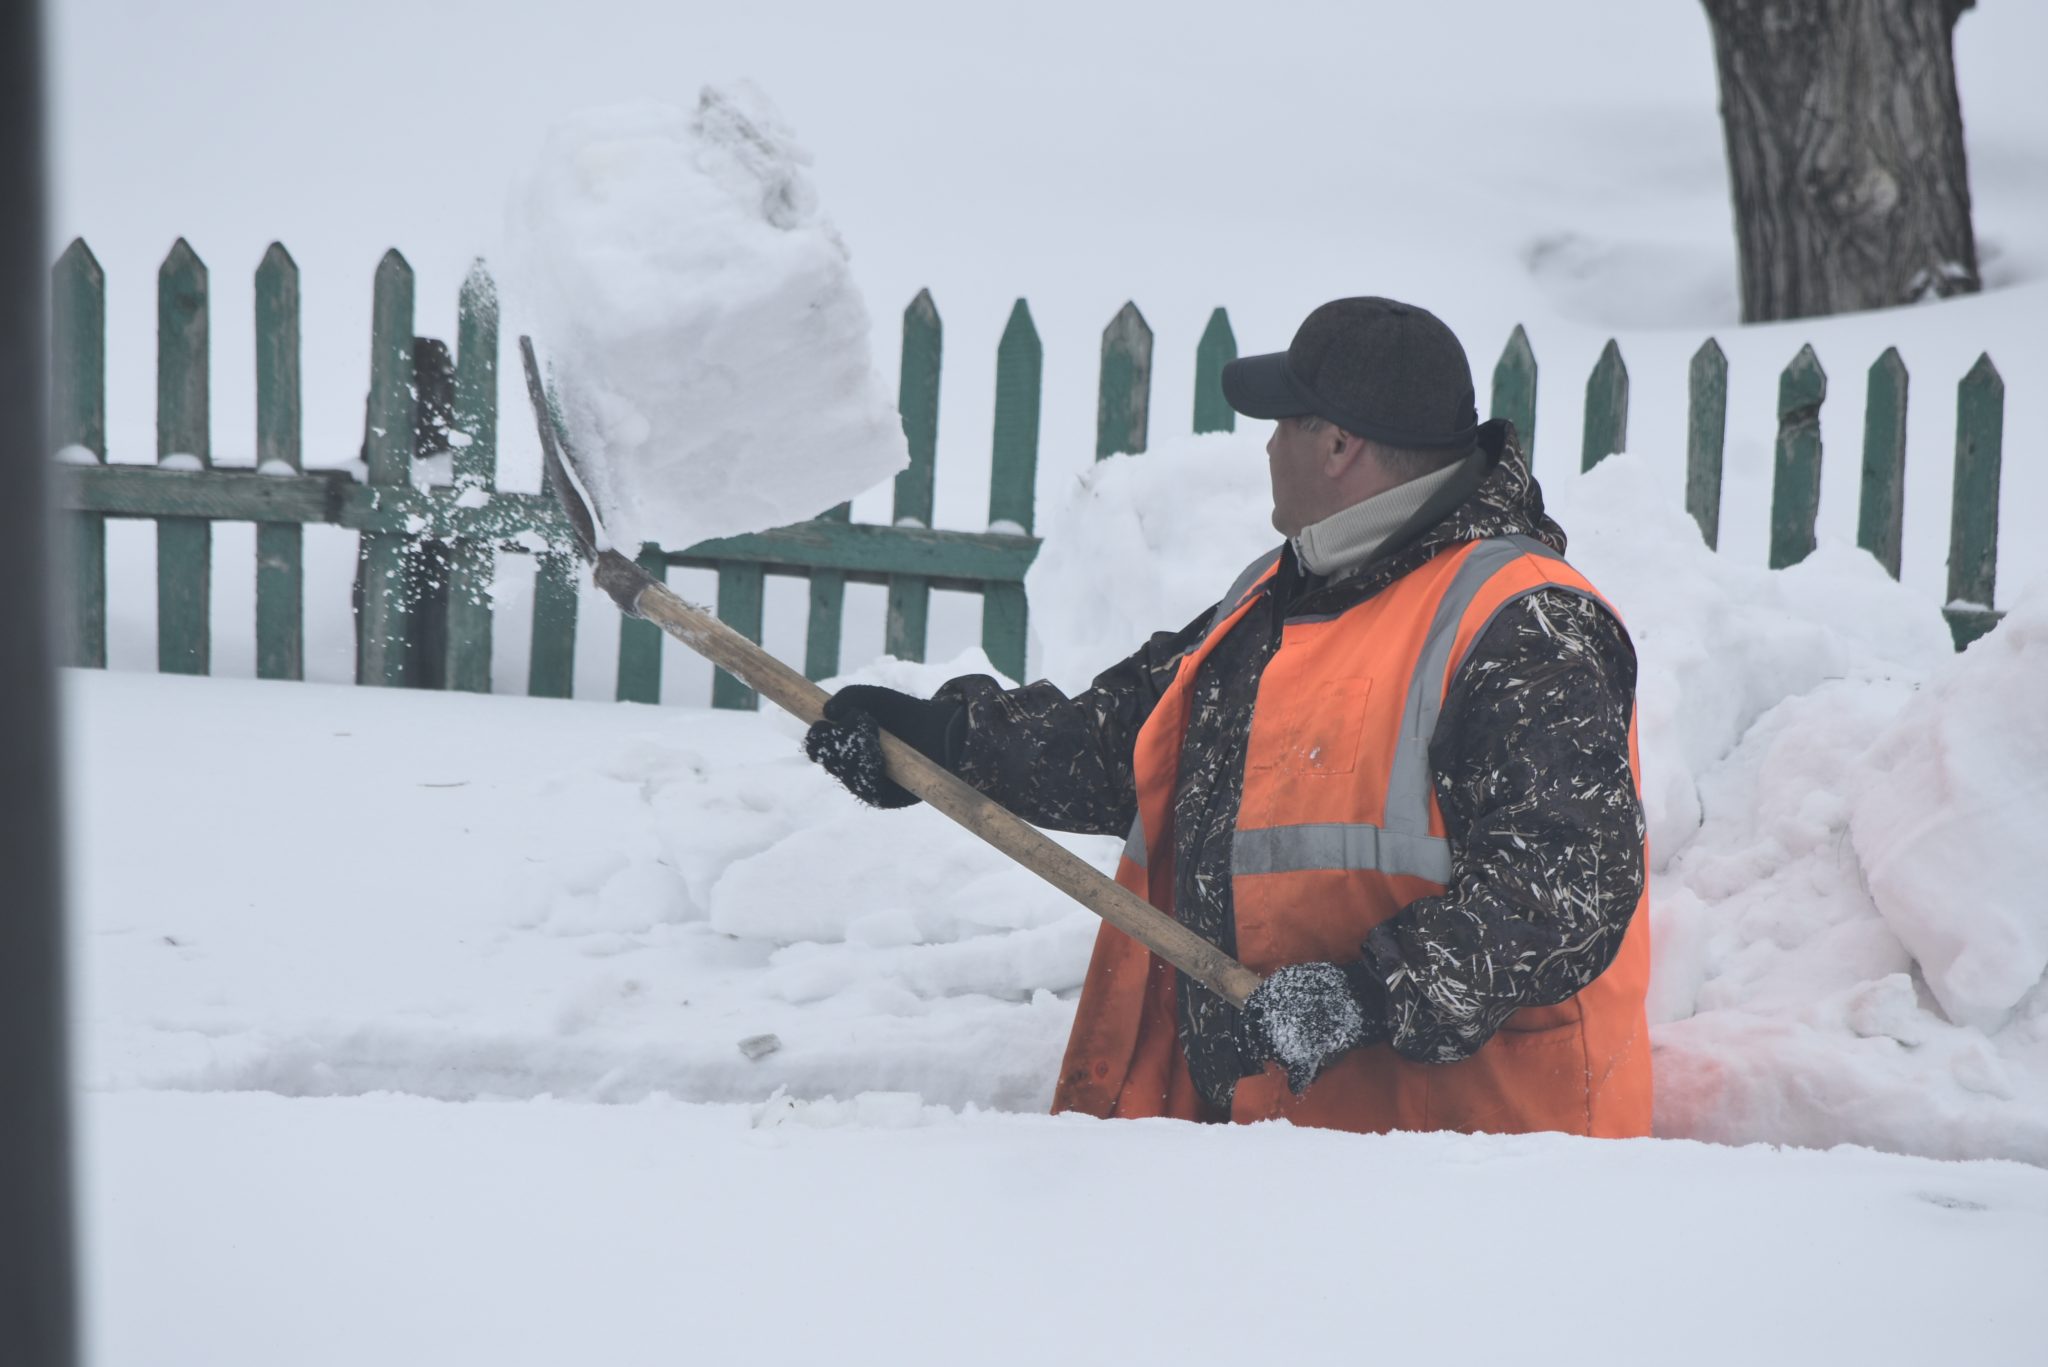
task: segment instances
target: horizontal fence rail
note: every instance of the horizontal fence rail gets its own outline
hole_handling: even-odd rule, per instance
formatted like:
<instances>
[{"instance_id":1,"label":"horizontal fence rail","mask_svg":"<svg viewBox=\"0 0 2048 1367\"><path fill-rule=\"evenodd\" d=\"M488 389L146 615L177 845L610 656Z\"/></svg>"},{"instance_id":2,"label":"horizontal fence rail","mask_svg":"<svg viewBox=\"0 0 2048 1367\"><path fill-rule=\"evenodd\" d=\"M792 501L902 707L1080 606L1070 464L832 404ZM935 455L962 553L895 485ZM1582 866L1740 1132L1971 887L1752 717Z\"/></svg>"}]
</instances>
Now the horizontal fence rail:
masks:
<instances>
[{"instance_id":1,"label":"horizontal fence rail","mask_svg":"<svg viewBox=\"0 0 2048 1367\"><path fill-rule=\"evenodd\" d=\"M537 565L526 691L534 696L571 696L580 572L567 523L551 496L497 488L499 319L495 284L478 261L460 286L456 346L414 334L414 273L394 249L377 266L361 472L303 467L298 266L280 243L267 250L255 273L256 465L215 467L210 441L208 268L181 238L158 272L157 463L109 463L105 430L105 274L84 241L74 241L52 268L53 423L59 497L71 530L67 565L74 664L106 665L106 518L147 518L157 522L158 666L163 672L209 672L212 524L228 520L256 524L256 674L295 680L304 676L303 526L318 522L361 534L354 598L359 683L491 692L494 583L498 554L532 555ZM891 526L853 523L845 503L805 523L673 549L646 545L637 558L658 579L675 566L715 571L718 616L758 642L769 575L808 580L805 673L816 680L840 671L845 586L858 582L886 588L885 650L903 659L924 658L932 590L975 592L982 598L982 645L999 671L1024 678L1029 615L1023 581L1040 545L1033 529L1044 351L1026 301L1016 301L997 347L987 531L933 528L943 324L932 295L922 290L905 310L898 401L911 461L895 478ZM1993 627L2004 382L1986 355L1959 384L1947 617L1958 650ZM1768 559L1773 568L1796 563L1814 550L1822 452L1819 412L1829 380L1811 347L1803 347L1781 374ZM1901 567L1907 374L1895 348L1868 371L1858 541L1896 578ZM1125 303L1101 333L1096 459L1146 451L1155 335L1135 303ZM1685 505L1709 548L1719 543L1728 359L1709 338L1690 362ZM1627 448L1629 375L1617 342L1608 341L1585 384L1581 469ZM1533 465L1538 364L1528 333L1518 324L1493 369L1491 416L1511 420ZM1227 311L1215 308L1195 350L1194 432L1231 432L1236 417L1221 395L1221 370L1238 352ZM614 697L653 703L661 697L661 635L650 623L621 623ZM712 685L714 707L755 708L753 693L721 670Z\"/></svg>"}]
</instances>

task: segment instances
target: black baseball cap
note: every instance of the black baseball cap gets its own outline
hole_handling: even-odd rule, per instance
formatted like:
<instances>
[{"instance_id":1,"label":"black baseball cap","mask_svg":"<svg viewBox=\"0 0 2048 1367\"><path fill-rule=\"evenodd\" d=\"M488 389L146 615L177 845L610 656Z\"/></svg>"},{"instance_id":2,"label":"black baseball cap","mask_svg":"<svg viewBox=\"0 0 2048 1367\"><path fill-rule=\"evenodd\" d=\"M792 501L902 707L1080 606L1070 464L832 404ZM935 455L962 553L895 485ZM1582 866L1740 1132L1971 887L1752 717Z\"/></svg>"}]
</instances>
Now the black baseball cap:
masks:
<instances>
[{"instance_id":1,"label":"black baseball cap","mask_svg":"<svg viewBox=\"0 0 2048 1367\"><path fill-rule=\"evenodd\" d=\"M1316 415L1357 436L1408 449L1451 449L1471 446L1479 429L1474 388L1466 353L1453 332L1438 317L1421 308L1377 296L1335 300L1314 310L1301 325L1286 352L1239 358L1224 365L1221 380L1225 400L1239 413L1262 420Z\"/></svg>"}]
</instances>

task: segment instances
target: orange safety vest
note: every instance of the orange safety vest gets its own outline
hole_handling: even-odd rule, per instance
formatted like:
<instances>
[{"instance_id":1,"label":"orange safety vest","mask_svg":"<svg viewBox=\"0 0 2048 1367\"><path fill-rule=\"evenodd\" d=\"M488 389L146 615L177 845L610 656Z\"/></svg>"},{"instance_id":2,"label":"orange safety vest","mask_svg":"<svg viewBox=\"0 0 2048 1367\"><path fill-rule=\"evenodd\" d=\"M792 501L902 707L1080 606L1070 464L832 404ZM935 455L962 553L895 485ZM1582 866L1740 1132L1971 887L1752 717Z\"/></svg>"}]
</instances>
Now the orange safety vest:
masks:
<instances>
[{"instance_id":1,"label":"orange safety vest","mask_svg":"<svg viewBox=\"0 0 2048 1367\"><path fill-rule=\"evenodd\" d=\"M1589 583L1539 540L1518 535L1455 544L1371 598L1333 617L1290 619L1260 681L1247 746L1242 798L1231 850L1238 958L1261 975L1297 962L1356 960L1369 931L1416 899L1445 892L1452 859L1427 757L1441 705L1467 651L1503 606L1534 591L1560 588L1600 599ZM1377 1043L1341 1055L1301 1097L1293 1096L1277 1063L1236 1085L1231 1120L1271 1119L1348 1130L1559 1131L1609 1137L1646 1136L1651 1120L1650 1050L1645 1006L1650 954L1646 888L1613 963L1570 1000L1519 1010L1471 1057L1454 1063L1418 1064ZM1198 1118L1202 1109L1178 1040L1177 973L1138 943L1105 924L1094 946L1053 1107L1100 1116ZM1278 565L1278 550L1251 566L1222 604L1137 736L1134 758L1139 812L1118 870L1118 881L1172 915L1174 842L1170 814L1196 670L1264 592ZM1629 755L1639 794L1642 783L1632 716Z\"/></svg>"}]
</instances>

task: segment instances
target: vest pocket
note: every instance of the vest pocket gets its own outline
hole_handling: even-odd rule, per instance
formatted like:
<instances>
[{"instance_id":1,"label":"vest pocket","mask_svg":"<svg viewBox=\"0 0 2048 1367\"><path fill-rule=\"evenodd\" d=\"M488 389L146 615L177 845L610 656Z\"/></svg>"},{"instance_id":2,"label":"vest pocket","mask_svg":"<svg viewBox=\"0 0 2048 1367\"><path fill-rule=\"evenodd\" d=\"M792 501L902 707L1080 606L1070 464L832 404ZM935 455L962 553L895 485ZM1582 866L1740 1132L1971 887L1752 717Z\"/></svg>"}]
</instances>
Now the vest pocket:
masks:
<instances>
[{"instance_id":1,"label":"vest pocket","mask_svg":"<svg viewBox=\"0 0 2048 1367\"><path fill-rule=\"evenodd\" d=\"M1348 774L1354 771L1372 680L1368 676L1327 680L1304 690L1283 706L1284 715L1272 719L1277 725L1260 728L1255 717L1253 742L1248 751L1247 768L1274 769L1307 776Z\"/></svg>"}]
</instances>

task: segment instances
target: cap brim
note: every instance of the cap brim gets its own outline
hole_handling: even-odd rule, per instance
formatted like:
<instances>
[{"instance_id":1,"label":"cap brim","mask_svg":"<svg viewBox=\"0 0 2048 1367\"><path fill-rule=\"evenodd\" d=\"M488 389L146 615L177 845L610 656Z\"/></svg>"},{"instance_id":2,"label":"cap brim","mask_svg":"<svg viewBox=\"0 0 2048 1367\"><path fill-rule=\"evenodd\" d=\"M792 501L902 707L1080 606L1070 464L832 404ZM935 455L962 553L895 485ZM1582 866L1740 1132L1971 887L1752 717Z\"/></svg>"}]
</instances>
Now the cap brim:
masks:
<instances>
[{"instance_id":1,"label":"cap brim","mask_svg":"<svg viewBox=\"0 0 2048 1367\"><path fill-rule=\"evenodd\" d=\"M1238 413L1257 419L1274 419L1307 416L1313 411L1312 402L1296 383L1288 366L1286 352L1238 358L1225 364L1221 374L1221 386L1226 401Z\"/></svg>"}]
</instances>

